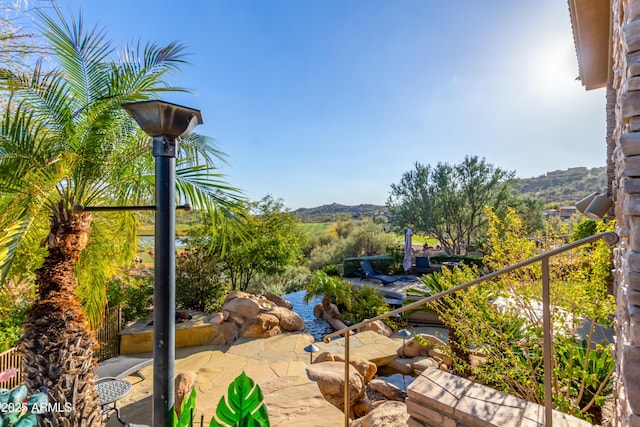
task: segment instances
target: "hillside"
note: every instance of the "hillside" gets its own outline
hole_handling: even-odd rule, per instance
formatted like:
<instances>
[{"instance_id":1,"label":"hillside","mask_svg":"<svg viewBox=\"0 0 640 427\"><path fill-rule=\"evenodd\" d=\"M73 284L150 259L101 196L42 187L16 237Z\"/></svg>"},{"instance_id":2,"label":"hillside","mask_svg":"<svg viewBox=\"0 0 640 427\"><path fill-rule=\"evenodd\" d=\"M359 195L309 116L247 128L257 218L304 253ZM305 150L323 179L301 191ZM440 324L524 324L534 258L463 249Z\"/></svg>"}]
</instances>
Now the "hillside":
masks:
<instances>
[{"instance_id":1,"label":"hillside","mask_svg":"<svg viewBox=\"0 0 640 427\"><path fill-rule=\"evenodd\" d=\"M572 204L593 192L606 192L606 167L602 167L589 169L585 167L577 167L564 170L553 171L537 177L520 179L515 189L524 196L541 200L546 203ZM388 211L385 206L369 204L363 204L355 206L351 206L334 203L311 208L301 208L292 212L303 222L330 222L335 220L337 216L341 214L356 218L364 216L374 216L383 214Z\"/></svg>"},{"instance_id":2,"label":"hillside","mask_svg":"<svg viewBox=\"0 0 640 427\"><path fill-rule=\"evenodd\" d=\"M521 194L528 197L541 200L546 203L552 203L550 202L573 204L587 195L593 192L606 192L606 167L602 167L589 169L585 167L578 167L565 170L560 170L549 172L544 175L531 178L521 179L515 189Z\"/></svg>"},{"instance_id":3,"label":"hillside","mask_svg":"<svg viewBox=\"0 0 640 427\"><path fill-rule=\"evenodd\" d=\"M351 206L334 203L329 205L324 205L312 208L301 208L292 212L303 222L329 222L334 221L338 215L343 214L355 218L359 218L363 216L375 216L387 211L385 206L366 204Z\"/></svg>"}]
</instances>

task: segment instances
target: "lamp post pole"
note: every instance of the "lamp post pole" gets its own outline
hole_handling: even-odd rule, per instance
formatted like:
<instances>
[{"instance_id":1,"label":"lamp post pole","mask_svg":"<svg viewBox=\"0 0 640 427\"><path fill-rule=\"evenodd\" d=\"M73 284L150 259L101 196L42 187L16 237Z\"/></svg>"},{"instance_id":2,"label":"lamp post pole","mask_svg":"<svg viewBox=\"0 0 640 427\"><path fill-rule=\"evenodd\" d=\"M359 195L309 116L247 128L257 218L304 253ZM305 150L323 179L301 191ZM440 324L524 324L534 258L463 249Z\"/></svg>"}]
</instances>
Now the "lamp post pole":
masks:
<instances>
[{"instance_id":1,"label":"lamp post pole","mask_svg":"<svg viewBox=\"0 0 640 427\"><path fill-rule=\"evenodd\" d=\"M157 427L171 427L173 423L171 411L174 403L175 319L175 169L178 140L189 135L196 126L203 123L200 111L186 107L158 100L153 100L125 104L121 107L131 114L143 131L153 138L153 155L156 161L155 168L156 177L155 190L156 203L155 208L154 312L153 367L153 411L152 426Z\"/></svg>"},{"instance_id":2,"label":"lamp post pole","mask_svg":"<svg viewBox=\"0 0 640 427\"><path fill-rule=\"evenodd\" d=\"M175 157L177 149L177 139L172 137L160 136L153 138L153 154L156 163L155 167L156 179L155 244L154 275L155 279L154 290L154 331L153 368L153 425L160 427L171 426L172 422L170 410L173 406L174 400L175 321Z\"/></svg>"}]
</instances>

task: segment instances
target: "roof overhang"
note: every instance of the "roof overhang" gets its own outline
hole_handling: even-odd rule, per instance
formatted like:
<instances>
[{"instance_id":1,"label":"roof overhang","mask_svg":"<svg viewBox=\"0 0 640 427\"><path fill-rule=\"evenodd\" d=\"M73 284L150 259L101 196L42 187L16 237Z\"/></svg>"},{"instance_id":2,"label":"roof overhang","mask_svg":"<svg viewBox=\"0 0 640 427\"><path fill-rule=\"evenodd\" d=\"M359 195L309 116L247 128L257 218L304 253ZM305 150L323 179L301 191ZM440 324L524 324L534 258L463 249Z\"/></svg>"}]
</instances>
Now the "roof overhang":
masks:
<instances>
[{"instance_id":1,"label":"roof overhang","mask_svg":"<svg viewBox=\"0 0 640 427\"><path fill-rule=\"evenodd\" d=\"M579 69L579 75L580 79L587 90L605 87L610 81L611 59L610 51L611 42L611 9L610 0L568 0Z\"/></svg>"}]
</instances>

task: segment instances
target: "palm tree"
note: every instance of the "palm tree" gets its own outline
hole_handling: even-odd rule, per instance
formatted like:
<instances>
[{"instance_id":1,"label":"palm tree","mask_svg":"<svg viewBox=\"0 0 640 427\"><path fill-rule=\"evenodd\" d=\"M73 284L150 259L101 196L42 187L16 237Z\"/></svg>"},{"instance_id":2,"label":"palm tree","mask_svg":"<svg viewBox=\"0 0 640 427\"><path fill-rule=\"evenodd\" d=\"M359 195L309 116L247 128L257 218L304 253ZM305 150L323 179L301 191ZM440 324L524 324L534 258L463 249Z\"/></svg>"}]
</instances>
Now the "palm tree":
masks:
<instances>
[{"instance_id":1,"label":"palm tree","mask_svg":"<svg viewBox=\"0 0 640 427\"><path fill-rule=\"evenodd\" d=\"M165 84L165 76L185 63L184 46L176 42L163 47L150 44L128 47L117 55L102 29L85 27L82 17L66 20L57 8L55 18L38 11L37 16L57 65L46 70L42 61L37 62L29 75L0 69L1 89L10 95L0 126L0 272L3 283L11 276L11 268L17 252L39 240L47 249L42 266L35 271L38 299L30 310L19 346L25 362L25 382L31 392L46 391L50 400L71 411L43 413L39 424L49 426L95 426L103 423L95 391L94 352L97 344L78 296L77 268L91 269L91 274L81 274L86 313L95 319L104 306L105 262L87 264L83 254L92 253L91 259L98 260L100 251L95 245L107 221L112 229L120 230L131 239L135 238L135 218L132 213L106 217L72 210L74 204L95 205L135 204L152 200L154 187L153 160L149 146L150 140L121 108L121 104L155 98L163 92L183 90ZM243 200L239 193L224 182L215 164L224 158L204 137L194 136L184 140L176 165L177 194L181 200L207 212L219 221L233 221ZM42 230L48 219L48 233Z\"/></svg>"}]
</instances>

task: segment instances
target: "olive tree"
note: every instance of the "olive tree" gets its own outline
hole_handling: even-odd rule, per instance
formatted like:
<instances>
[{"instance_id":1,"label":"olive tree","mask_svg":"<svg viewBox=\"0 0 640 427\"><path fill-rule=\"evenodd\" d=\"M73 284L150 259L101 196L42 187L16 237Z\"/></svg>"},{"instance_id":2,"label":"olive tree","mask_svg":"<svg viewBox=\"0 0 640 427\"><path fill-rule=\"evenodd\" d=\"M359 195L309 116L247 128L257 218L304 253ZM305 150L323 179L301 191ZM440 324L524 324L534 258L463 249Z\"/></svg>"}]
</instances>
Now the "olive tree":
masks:
<instances>
[{"instance_id":1,"label":"olive tree","mask_svg":"<svg viewBox=\"0 0 640 427\"><path fill-rule=\"evenodd\" d=\"M514 179L514 172L502 170L475 156L467 156L459 165L439 163L434 167L416 162L414 169L405 173L399 183L391 185L391 192L387 203L392 214L392 224L400 228L410 227L414 233L437 238L448 254L461 254L468 246L487 222L483 212L488 205L498 211L507 206L511 196L511 189Z\"/></svg>"}]
</instances>

